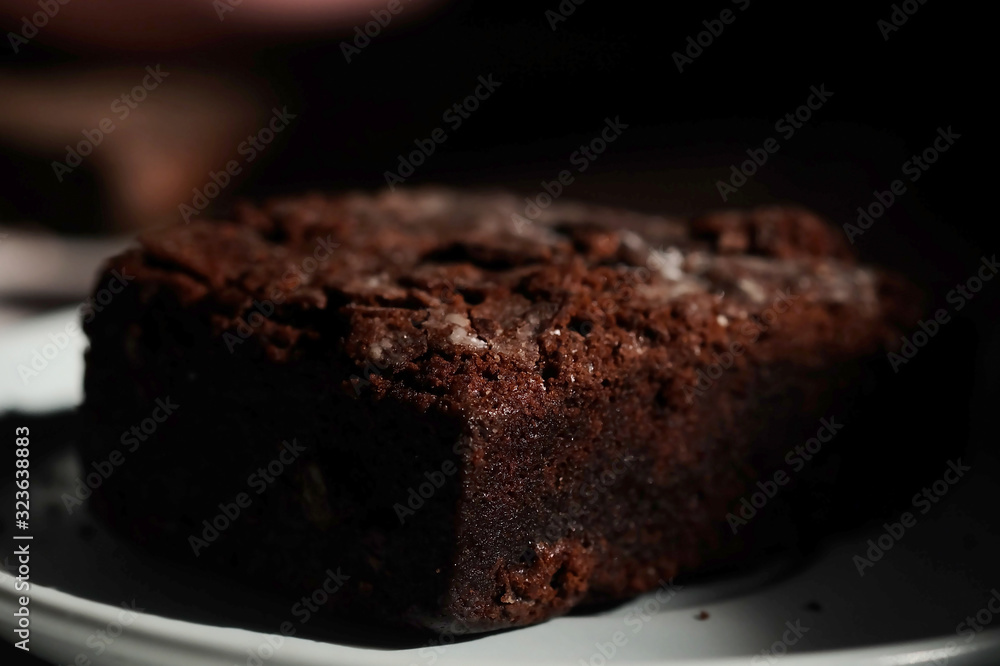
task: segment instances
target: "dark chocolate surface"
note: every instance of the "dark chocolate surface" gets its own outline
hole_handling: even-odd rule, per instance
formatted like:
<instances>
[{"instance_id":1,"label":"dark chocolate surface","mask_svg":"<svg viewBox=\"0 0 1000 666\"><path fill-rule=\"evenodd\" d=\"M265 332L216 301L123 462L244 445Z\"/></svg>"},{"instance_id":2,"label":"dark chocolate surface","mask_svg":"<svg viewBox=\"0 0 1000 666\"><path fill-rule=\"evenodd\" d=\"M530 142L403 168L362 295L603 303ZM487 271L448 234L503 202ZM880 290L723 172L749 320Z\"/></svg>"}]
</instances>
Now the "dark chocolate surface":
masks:
<instances>
[{"instance_id":1,"label":"dark chocolate surface","mask_svg":"<svg viewBox=\"0 0 1000 666\"><path fill-rule=\"evenodd\" d=\"M94 425L84 455L105 455L123 428L166 394L182 406L141 455L104 484L95 502L110 523L158 551L285 590L312 590L335 562L351 577L330 606L374 621L487 630L538 622L582 604L624 598L655 587L676 574L715 566L755 550L765 528L732 532L725 517L756 477L817 431L819 420L848 407L874 357L914 318L914 295L900 280L855 264L839 234L806 210L775 207L677 220L559 201L527 220L514 196L422 189L372 195L310 196L241 207L229 220L200 222L147 235L138 248L108 263L135 280L115 304L90 324L85 410ZM244 488L247 471L272 458L295 436L307 450L207 551L194 556L188 540L223 500Z\"/></svg>"}]
</instances>

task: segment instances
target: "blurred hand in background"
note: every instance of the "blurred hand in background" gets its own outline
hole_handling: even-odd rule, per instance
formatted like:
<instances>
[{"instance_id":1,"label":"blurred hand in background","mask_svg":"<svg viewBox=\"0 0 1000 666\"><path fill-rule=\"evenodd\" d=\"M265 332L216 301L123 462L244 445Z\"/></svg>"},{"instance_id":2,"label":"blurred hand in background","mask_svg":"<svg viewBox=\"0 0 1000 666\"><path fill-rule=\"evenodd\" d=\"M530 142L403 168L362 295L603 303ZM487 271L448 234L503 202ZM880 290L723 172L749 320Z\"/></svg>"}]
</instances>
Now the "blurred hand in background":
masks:
<instances>
[{"instance_id":1,"label":"blurred hand in background","mask_svg":"<svg viewBox=\"0 0 1000 666\"><path fill-rule=\"evenodd\" d=\"M0 223L11 222L12 210L47 211L44 222L63 231L93 231L95 223L108 229L126 229L180 222L201 211L221 180L233 186L260 165L250 158L258 135L279 147L284 137L268 135L273 114L282 110L270 81L256 74L256 64L277 44L349 31L388 9L387 0L179 0L156 2L117 0L9 0L0 6L6 53L0 64L0 156L6 157L21 190L6 197L23 196L30 204L0 208ZM411 0L390 0L395 7ZM234 160L239 169L225 170Z\"/></svg>"},{"instance_id":2,"label":"blurred hand in background","mask_svg":"<svg viewBox=\"0 0 1000 666\"><path fill-rule=\"evenodd\" d=\"M250 40L263 35L268 40L291 36L306 31L320 31L354 23L368 16L370 10L385 7L386 0L168 0L137 2L125 0L7 0L0 5L5 31L20 32L25 18L38 28L38 39L78 53L177 52L225 40ZM39 12L50 14L48 20L32 21L32 17Z\"/></svg>"}]
</instances>

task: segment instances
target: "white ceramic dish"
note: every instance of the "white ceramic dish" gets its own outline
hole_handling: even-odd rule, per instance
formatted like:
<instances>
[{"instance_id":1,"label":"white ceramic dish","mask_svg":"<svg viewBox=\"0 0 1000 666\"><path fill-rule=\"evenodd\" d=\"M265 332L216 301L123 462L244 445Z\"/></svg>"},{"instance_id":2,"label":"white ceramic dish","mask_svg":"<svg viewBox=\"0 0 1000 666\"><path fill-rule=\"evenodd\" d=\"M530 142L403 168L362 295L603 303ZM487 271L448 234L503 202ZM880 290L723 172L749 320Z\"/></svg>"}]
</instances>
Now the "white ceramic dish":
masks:
<instances>
[{"instance_id":1,"label":"white ceramic dish","mask_svg":"<svg viewBox=\"0 0 1000 666\"><path fill-rule=\"evenodd\" d=\"M196 583L180 577L166 584L142 572L113 537L91 523L84 510L68 516L58 497L77 474L79 464L65 443L33 440L33 453L47 449L54 452L33 464L32 474L31 653L58 663L125 664L279 665L390 664L429 666L520 663L566 665L641 664L719 666L733 664L834 665L943 664L1000 664L1000 576L993 554L1000 553L1000 538L981 518L996 506L997 490L988 474L967 479L902 537L861 577L853 560L880 531L843 537L806 562L778 563L772 568L721 580L690 583L670 595L648 595L625 605L587 615L561 618L539 626L446 644L388 650L287 637L277 649L269 649L267 633L237 627L229 614L204 607ZM46 348L76 315L62 311L0 332L0 412L66 410L81 401L83 334L70 335L63 349ZM18 593L13 575L0 572L0 621L5 639L12 641ZM36 351L47 361L36 375L23 382L17 366L29 367ZM11 485L13 458L7 457L2 498L13 504ZM6 517L0 543L0 560L14 549ZM229 604L253 608L253 597L233 590ZM13 431L0 433L0 446L13 446ZM131 613L120 607L133 601L142 613ZM8 413L3 425L16 425ZM229 594L211 591L213 598Z\"/></svg>"}]
</instances>

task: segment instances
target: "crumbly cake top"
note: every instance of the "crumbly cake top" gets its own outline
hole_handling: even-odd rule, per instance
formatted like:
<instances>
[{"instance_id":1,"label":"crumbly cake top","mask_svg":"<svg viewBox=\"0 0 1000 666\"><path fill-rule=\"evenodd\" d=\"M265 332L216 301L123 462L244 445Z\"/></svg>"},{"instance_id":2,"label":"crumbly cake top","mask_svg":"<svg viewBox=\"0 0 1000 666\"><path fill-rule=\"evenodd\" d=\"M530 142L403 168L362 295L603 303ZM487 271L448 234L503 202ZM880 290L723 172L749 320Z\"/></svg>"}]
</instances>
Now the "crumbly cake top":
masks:
<instances>
[{"instance_id":1,"label":"crumbly cake top","mask_svg":"<svg viewBox=\"0 0 1000 666\"><path fill-rule=\"evenodd\" d=\"M544 385L573 383L583 374L596 381L646 354L661 365L696 364L704 349L721 349L743 338L744 327L788 303L799 315L773 318L765 334L801 324L803 306L814 322L807 335L788 335L787 348L815 354L817 331L826 331L822 344L843 350L870 345L885 334L879 274L856 265L842 237L816 216L799 208L779 207L712 214L688 221L557 200L532 219L524 217L523 198L503 193L468 193L426 188L374 194L313 195L238 206L229 220L200 221L143 235L140 248L125 255L126 267L170 290L183 304L208 313L220 334L250 320L255 340L276 362L296 355L301 348L319 344L343 349L359 367L378 367L378 374L406 376L424 388L446 381L439 368L433 381L425 373L428 358L459 374L472 363L480 374L512 369L534 374Z\"/></svg>"}]
</instances>

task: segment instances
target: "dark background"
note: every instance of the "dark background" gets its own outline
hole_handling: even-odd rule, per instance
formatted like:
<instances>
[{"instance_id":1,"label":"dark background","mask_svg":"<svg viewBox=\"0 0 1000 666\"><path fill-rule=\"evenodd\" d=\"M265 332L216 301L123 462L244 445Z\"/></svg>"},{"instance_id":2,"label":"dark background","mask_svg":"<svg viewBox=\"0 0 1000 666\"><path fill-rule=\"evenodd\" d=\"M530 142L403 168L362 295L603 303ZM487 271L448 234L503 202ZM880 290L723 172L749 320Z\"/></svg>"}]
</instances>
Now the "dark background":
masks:
<instances>
[{"instance_id":1,"label":"dark background","mask_svg":"<svg viewBox=\"0 0 1000 666\"><path fill-rule=\"evenodd\" d=\"M566 191L566 195L683 213L723 206L715 185L745 153L775 134L774 122L806 101L810 86L823 84L835 95L790 139L728 203L736 206L789 199L815 208L839 223L855 219L855 209L901 175L901 164L930 144L938 127L952 126L963 138L858 243L863 256L884 245L894 255L940 248L942 237L952 231L957 252L984 243L986 230L966 206L984 197L969 181L972 149L989 135L973 128L971 113L989 98L986 81L977 81L972 49L981 45L976 19L953 3L926 3L885 41L876 23L893 13L890 3L869 3L864 7L792 7L752 0L745 12L728 0L677 8L587 0L553 31L544 12L559 6L555 1L526 4L451 2L423 12L409 6L348 65L339 43L354 38L351 29L284 42L224 42L195 51L130 57L141 62L174 62L236 76L249 71L268 83L275 101L299 116L277 146L268 149L248 178L222 195L258 198L276 192L382 187L399 154L442 124L442 111L472 92L478 76L492 74L503 86L417 170L408 183L511 184L532 193L568 165L569 154L599 131L605 117L620 116L630 129ZM81 173L52 193L51 156L24 156L0 152L11 172L0 187L0 219L30 219L56 227L95 228L101 224L100 186ZM0 48L0 67L50 69L60 64L123 63L123 55L105 52L84 58L45 44L39 39L17 56ZM728 7L737 18L680 74L671 56ZM929 263L961 271L963 263L944 250Z\"/></svg>"},{"instance_id":2,"label":"dark background","mask_svg":"<svg viewBox=\"0 0 1000 666\"><path fill-rule=\"evenodd\" d=\"M298 118L214 204L223 210L234 197L260 198L279 193L385 187L385 172L437 127L445 127L449 137L406 182L509 187L533 195L569 165L570 154L599 133L606 117L618 117L630 127L562 195L679 214L773 202L796 202L814 209L838 225L856 222L858 206L867 206L896 179L904 179L907 190L854 244L862 259L900 271L925 288L932 307L944 306L947 291L974 274L981 258L998 250L996 223L981 209L991 193L992 162L982 159L983 147L995 133L974 120L975 111L991 108L991 79L978 55L990 45L989 24L955 2L807 6L772 2L723 0L681 7L588 0L579 6L553 30L545 13L561 6L557 0L538 3L477 3L461 0L421 8L403 1L404 10L347 64L340 45L354 39L353 26L294 38L234 38L196 49L152 54L62 51L39 38L17 56L0 48L0 67L45 71L65 66L160 62L212 72L224 78L257 77L270 101ZM50 163L62 155L25 155L6 149L0 143L0 220L31 220L59 230L91 232L107 227L99 175L88 173L89 161L61 186L54 183ZM782 147L725 203L715 184L771 136ZM503 85L454 132L442 121L442 112L474 91L478 77L491 75ZM951 127L961 138L915 183L902 173L902 164L931 145L939 128ZM736 18L681 74L672 57L727 8ZM812 86L822 85L834 95L787 141L775 131L775 122L807 101ZM1000 284L990 283L965 311L986 326L998 312ZM916 11L886 39L879 25L904 4ZM996 367L997 351L988 351L979 368ZM992 371L982 379L994 390Z\"/></svg>"}]
</instances>

